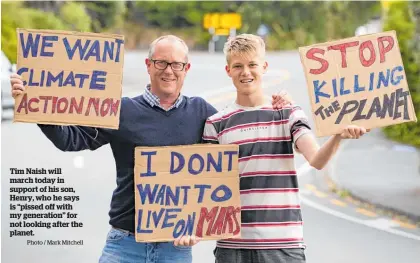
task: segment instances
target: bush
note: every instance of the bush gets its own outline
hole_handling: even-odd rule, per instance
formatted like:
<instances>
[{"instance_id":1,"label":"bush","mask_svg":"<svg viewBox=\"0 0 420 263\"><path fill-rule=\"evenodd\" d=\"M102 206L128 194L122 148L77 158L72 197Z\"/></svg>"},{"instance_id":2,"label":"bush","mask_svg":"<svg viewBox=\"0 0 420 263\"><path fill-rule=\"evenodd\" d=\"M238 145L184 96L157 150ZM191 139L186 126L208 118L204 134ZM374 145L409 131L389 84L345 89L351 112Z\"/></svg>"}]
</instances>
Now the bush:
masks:
<instances>
[{"instance_id":1,"label":"bush","mask_svg":"<svg viewBox=\"0 0 420 263\"><path fill-rule=\"evenodd\" d=\"M78 31L87 32L91 31L91 18L87 13L85 7L83 3L67 2L61 6L59 11L62 21L66 24L67 28L74 31Z\"/></svg>"},{"instance_id":2,"label":"bush","mask_svg":"<svg viewBox=\"0 0 420 263\"><path fill-rule=\"evenodd\" d=\"M66 27L61 20L52 13L30 8L24 8L20 2L11 2L5 3L1 2L2 10L2 16L1 20L2 24L1 29L1 36L2 50L12 63L16 63L17 49L17 35L16 28L39 29L66 29Z\"/></svg>"},{"instance_id":3,"label":"bush","mask_svg":"<svg viewBox=\"0 0 420 263\"><path fill-rule=\"evenodd\" d=\"M420 52L418 44L416 47L416 40L420 36L416 36L415 32L416 28L415 19L412 13L412 7L410 2L393 2L390 6L384 26L384 31L392 30L396 30L408 84L416 113L417 119L420 120L420 67L419 54ZM385 134L390 138L403 143L411 144L417 147L420 147L420 122L411 122L385 127L384 130Z\"/></svg>"}]
</instances>

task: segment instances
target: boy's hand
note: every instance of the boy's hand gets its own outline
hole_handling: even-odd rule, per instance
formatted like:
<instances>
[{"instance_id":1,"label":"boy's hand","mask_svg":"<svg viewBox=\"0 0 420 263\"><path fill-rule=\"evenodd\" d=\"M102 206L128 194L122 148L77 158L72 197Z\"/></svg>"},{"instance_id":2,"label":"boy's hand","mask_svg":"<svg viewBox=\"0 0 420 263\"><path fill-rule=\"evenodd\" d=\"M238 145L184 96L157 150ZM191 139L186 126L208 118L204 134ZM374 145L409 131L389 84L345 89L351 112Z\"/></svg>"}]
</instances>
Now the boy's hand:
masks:
<instances>
[{"instance_id":1,"label":"boy's hand","mask_svg":"<svg viewBox=\"0 0 420 263\"><path fill-rule=\"evenodd\" d=\"M358 139L366 133L370 131L370 129L366 129L362 127L354 125L350 125L343 129L343 130L340 135L342 139Z\"/></svg>"},{"instance_id":2,"label":"boy's hand","mask_svg":"<svg viewBox=\"0 0 420 263\"><path fill-rule=\"evenodd\" d=\"M291 97L286 91L282 90L279 94L273 95L272 96L272 105L274 109L281 109L286 106L289 106L294 103L294 102Z\"/></svg>"},{"instance_id":3,"label":"boy's hand","mask_svg":"<svg viewBox=\"0 0 420 263\"><path fill-rule=\"evenodd\" d=\"M190 236L189 235L187 236L183 236L179 238L178 238L174 241L174 245L177 246L192 246L196 244L200 241L200 238L199 238L194 235Z\"/></svg>"}]
</instances>

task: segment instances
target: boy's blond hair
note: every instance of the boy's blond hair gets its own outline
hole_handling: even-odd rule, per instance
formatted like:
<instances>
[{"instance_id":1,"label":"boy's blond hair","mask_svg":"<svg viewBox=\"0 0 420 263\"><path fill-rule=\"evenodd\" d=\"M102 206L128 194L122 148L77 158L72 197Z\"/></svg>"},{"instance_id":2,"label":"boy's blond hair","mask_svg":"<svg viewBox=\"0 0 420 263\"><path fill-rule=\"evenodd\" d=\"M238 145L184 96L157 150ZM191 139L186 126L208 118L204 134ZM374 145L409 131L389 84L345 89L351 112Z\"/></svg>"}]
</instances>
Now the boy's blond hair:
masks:
<instances>
[{"instance_id":1,"label":"boy's blond hair","mask_svg":"<svg viewBox=\"0 0 420 263\"><path fill-rule=\"evenodd\" d=\"M265 55L265 45L264 40L260 37L256 35L250 34L241 34L229 39L224 46L224 54L226 55L226 59L228 64L232 55L252 55L256 54L262 57L266 56Z\"/></svg>"}]
</instances>

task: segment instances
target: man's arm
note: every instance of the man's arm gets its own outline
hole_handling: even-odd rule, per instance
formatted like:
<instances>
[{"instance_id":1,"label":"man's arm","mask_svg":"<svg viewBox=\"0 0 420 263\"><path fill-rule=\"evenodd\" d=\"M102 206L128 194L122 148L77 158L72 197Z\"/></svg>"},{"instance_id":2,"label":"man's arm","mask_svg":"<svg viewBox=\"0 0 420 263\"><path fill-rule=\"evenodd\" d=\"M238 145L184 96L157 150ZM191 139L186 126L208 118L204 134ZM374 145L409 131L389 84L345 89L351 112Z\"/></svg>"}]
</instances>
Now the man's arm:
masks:
<instances>
[{"instance_id":1,"label":"man's arm","mask_svg":"<svg viewBox=\"0 0 420 263\"><path fill-rule=\"evenodd\" d=\"M305 158L311 166L319 170L323 169L328 162L337 150L342 139L358 139L368 131L362 127L351 125L345 128L341 134L334 135L329 138L327 142L323 144L321 148L318 145L314 137L310 134L305 134L298 138L296 142L296 146L299 151L303 154Z\"/></svg>"},{"instance_id":2,"label":"man's arm","mask_svg":"<svg viewBox=\"0 0 420 263\"><path fill-rule=\"evenodd\" d=\"M202 139L202 143L208 143L215 144L219 144L218 137L218 133L215 128L210 119L207 119L206 123L205 124Z\"/></svg>"},{"instance_id":3,"label":"man's arm","mask_svg":"<svg viewBox=\"0 0 420 263\"><path fill-rule=\"evenodd\" d=\"M111 138L111 132L106 129L78 126L67 126L47 125L43 125L39 124L40 129L53 144L59 149L63 151L79 151L88 149L90 150L94 150L110 142Z\"/></svg>"},{"instance_id":4,"label":"man's arm","mask_svg":"<svg viewBox=\"0 0 420 263\"><path fill-rule=\"evenodd\" d=\"M42 131L53 144L59 149L63 151L78 151L87 149L94 150L105 144L110 143L111 131L106 129L99 129L90 127L74 126L68 126L48 125L38 124ZM25 90L21 76L17 74L12 74L10 79L12 90L12 96L15 98L23 94Z\"/></svg>"}]
</instances>

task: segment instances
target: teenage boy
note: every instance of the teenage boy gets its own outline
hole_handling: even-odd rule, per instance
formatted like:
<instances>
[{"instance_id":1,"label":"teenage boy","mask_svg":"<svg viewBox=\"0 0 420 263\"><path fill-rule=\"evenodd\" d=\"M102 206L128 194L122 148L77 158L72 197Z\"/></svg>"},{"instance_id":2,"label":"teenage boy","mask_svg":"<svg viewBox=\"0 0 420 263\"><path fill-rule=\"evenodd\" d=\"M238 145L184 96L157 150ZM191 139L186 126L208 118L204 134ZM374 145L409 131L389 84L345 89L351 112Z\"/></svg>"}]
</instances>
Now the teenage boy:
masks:
<instances>
[{"instance_id":1,"label":"teenage boy","mask_svg":"<svg viewBox=\"0 0 420 263\"><path fill-rule=\"evenodd\" d=\"M245 262L272 263L276 262L301 263L305 261L302 221L298 184L294 160L294 150L303 154L310 165L317 169L322 169L334 154L342 139L353 138L357 139L367 132L365 128L352 125L345 128L341 134L333 135L320 149L308 125L308 119L300 107L295 105L275 110L265 98L262 88L262 77L268 66L265 60L265 43L259 36L243 34L228 40L224 48L227 60L226 71L237 90L236 102L207 119L203 136L204 142L223 144L239 144L239 163L241 206L241 237L236 239L219 240L215 251L216 263L240 263Z\"/></svg>"}]
</instances>

